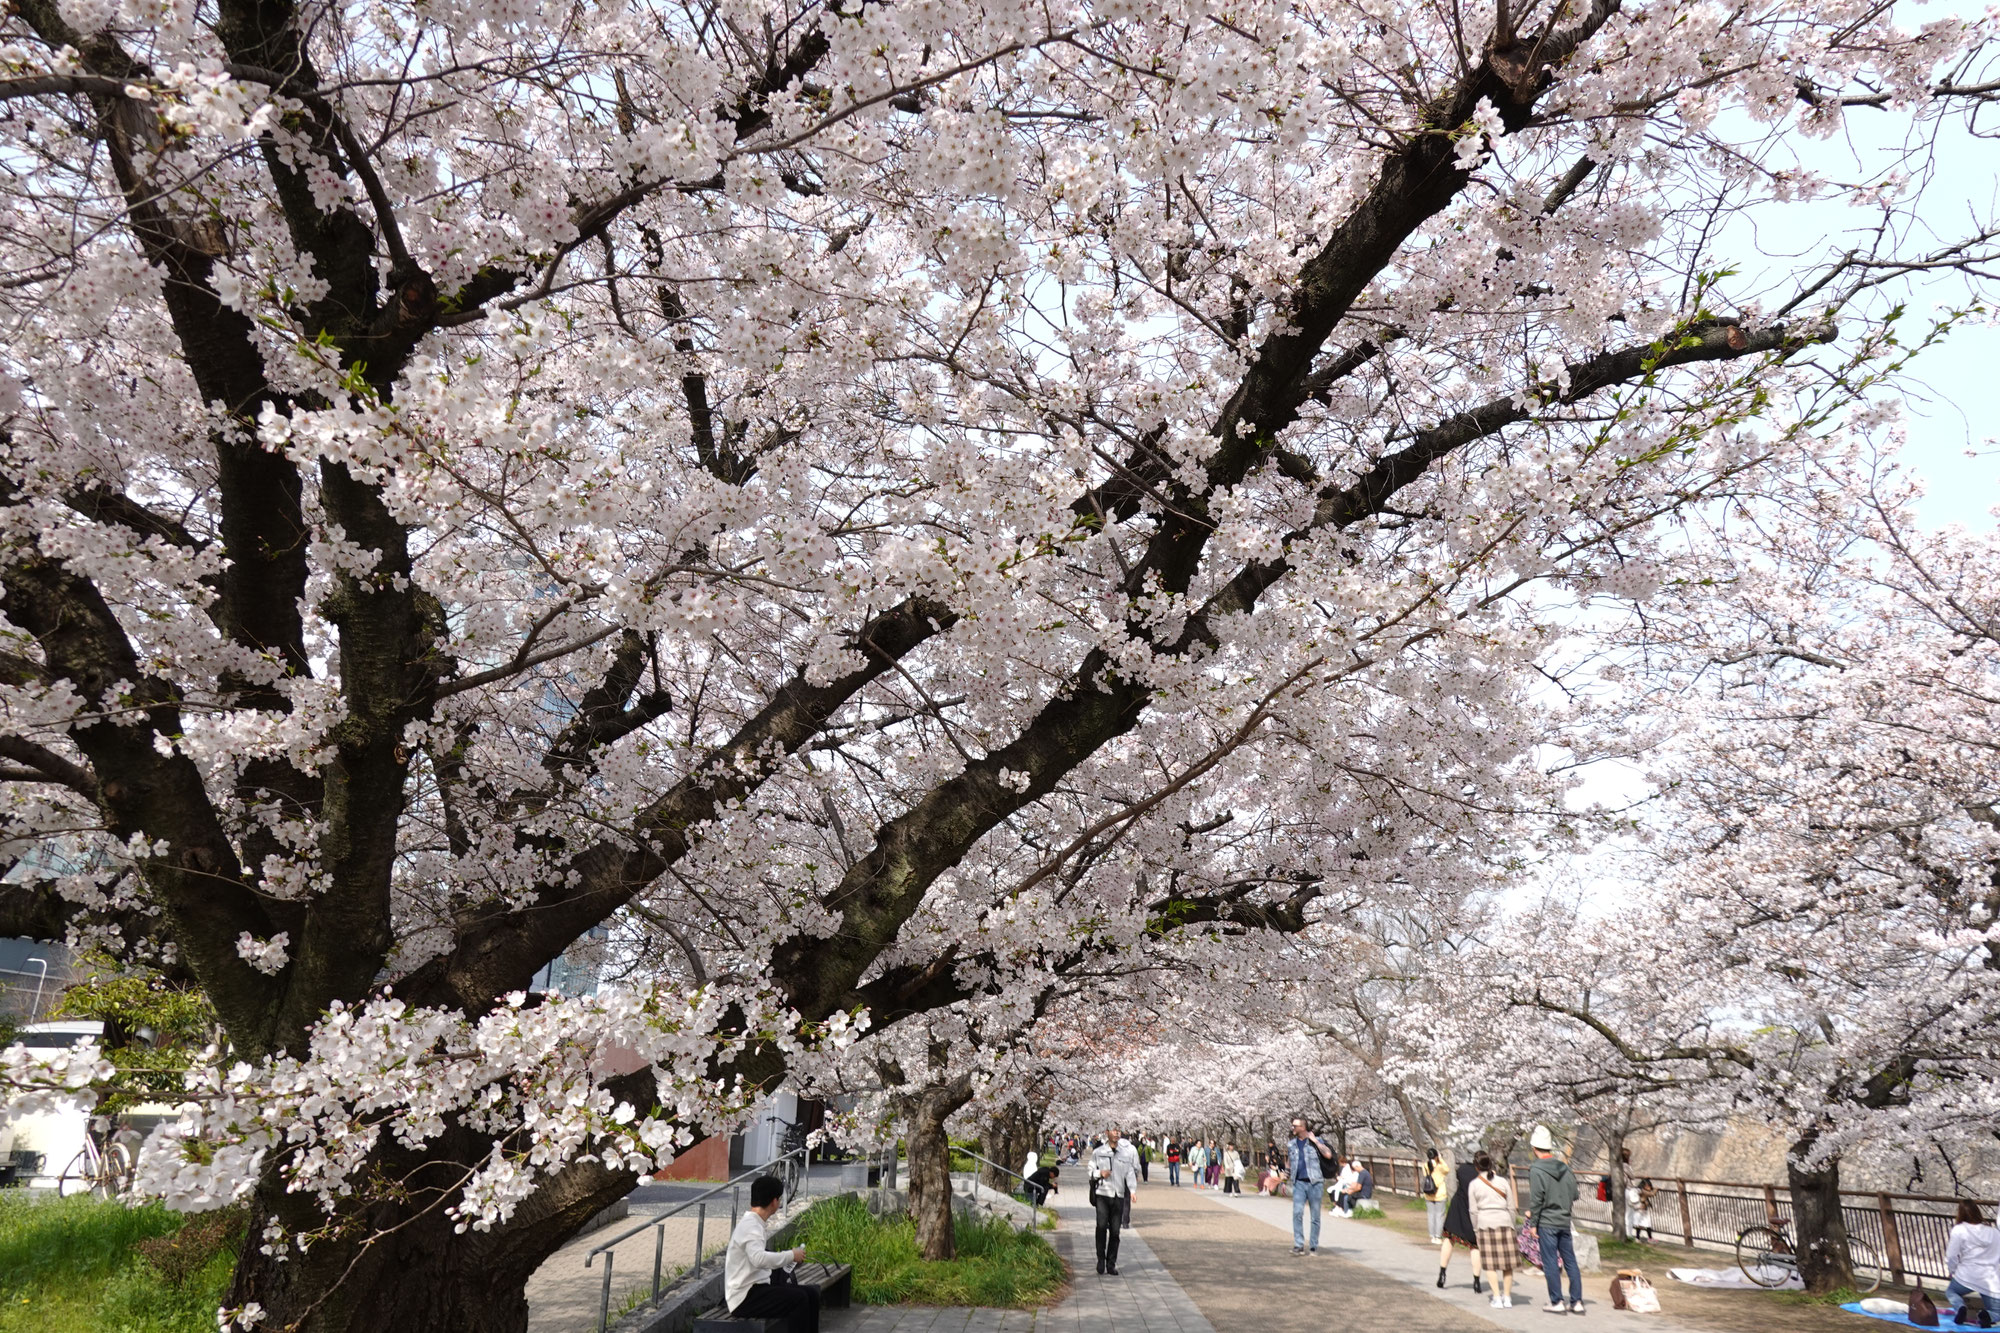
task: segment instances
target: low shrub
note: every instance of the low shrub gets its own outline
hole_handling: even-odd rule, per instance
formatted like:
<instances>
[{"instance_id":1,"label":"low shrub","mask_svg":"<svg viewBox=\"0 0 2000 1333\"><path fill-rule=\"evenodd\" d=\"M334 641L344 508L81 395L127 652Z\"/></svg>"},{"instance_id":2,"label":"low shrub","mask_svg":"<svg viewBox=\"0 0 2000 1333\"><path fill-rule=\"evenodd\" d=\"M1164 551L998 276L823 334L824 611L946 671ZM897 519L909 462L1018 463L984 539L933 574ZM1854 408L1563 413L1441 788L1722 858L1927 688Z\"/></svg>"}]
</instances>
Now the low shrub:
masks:
<instances>
[{"instance_id":1,"label":"low shrub","mask_svg":"<svg viewBox=\"0 0 2000 1333\"><path fill-rule=\"evenodd\" d=\"M924 1261L918 1253L912 1220L905 1214L874 1218L857 1198L828 1199L813 1205L801 1219L799 1237L812 1261L848 1263L853 1269L853 1299L861 1304L901 1304L1026 1309L1050 1303L1067 1280L1062 1262L1047 1241L1034 1231L1017 1231L1004 1219L955 1218L956 1259L939 1262Z\"/></svg>"}]
</instances>

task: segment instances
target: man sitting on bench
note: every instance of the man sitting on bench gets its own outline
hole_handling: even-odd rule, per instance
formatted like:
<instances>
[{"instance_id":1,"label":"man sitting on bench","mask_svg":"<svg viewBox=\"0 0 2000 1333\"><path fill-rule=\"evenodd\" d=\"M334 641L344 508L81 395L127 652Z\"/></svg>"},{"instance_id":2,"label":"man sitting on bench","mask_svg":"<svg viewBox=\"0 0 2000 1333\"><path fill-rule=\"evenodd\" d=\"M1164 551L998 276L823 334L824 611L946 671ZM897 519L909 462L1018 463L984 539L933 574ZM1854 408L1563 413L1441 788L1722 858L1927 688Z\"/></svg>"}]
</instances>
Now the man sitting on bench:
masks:
<instances>
[{"instance_id":1,"label":"man sitting on bench","mask_svg":"<svg viewBox=\"0 0 2000 1333\"><path fill-rule=\"evenodd\" d=\"M768 1251L768 1221L780 1209L784 1185L776 1177L760 1177L751 1184L749 1209L741 1217L731 1237L725 1259L725 1305L735 1317L785 1318L788 1333L819 1333L819 1293L816 1287L773 1283L772 1271L788 1270L805 1258L805 1247L787 1251Z\"/></svg>"}]
</instances>

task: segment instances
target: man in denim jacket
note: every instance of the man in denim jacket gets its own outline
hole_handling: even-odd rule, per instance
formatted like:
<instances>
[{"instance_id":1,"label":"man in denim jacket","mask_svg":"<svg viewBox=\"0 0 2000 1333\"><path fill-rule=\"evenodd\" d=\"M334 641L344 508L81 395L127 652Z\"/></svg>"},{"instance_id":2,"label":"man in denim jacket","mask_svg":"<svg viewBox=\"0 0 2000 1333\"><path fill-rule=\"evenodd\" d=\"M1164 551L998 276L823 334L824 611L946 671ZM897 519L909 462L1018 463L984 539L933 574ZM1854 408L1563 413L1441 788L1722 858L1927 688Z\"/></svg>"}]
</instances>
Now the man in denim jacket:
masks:
<instances>
[{"instance_id":1,"label":"man in denim jacket","mask_svg":"<svg viewBox=\"0 0 2000 1333\"><path fill-rule=\"evenodd\" d=\"M1293 1119L1293 1137L1288 1146L1288 1177L1291 1184L1293 1207L1294 1255L1316 1254L1320 1234L1324 1189L1324 1163L1334 1159L1333 1149L1312 1133L1303 1119ZM1310 1238L1304 1225L1304 1212L1309 1207L1311 1216Z\"/></svg>"}]
</instances>

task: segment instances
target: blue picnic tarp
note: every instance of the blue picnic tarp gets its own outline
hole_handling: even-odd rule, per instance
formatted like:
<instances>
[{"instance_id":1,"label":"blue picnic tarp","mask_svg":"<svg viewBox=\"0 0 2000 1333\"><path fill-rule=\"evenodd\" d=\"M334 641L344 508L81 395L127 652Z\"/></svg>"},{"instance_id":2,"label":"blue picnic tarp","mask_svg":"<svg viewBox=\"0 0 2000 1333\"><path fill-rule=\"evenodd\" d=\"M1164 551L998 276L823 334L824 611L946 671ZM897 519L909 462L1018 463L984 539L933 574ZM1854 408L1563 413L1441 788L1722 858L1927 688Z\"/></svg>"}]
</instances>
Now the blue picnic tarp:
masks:
<instances>
[{"instance_id":1,"label":"blue picnic tarp","mask_svg":"<svg viewBox=\"0 0 2000 1333\"><path fill-rule=\"evenodd\" d=\"M1894 1313L1878 1313L1864 1309L1859 1301L1842 1304L1841 1309L1873 1319L1899 1326L1953 1328L1958 1326L1954 1324L1952 1307L1941 1305L1939 1323L1935 1326L1914 1324L1904 1312L1898 1311Z\"/></svg>"}]
</instances>

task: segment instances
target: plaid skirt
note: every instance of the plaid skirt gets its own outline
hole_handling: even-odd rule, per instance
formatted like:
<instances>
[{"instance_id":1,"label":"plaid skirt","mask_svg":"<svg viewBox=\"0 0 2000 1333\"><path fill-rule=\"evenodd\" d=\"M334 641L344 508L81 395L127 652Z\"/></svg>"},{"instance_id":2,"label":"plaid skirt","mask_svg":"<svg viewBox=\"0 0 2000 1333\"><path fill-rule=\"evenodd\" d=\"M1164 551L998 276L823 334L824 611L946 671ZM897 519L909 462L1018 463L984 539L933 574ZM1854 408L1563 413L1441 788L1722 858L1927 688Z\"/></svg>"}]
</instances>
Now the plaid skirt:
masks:
<instances>
[{"instance_id":1,"label":"plaid skirt","mask_svg":"<svg viewBox=\"0 0 2000 1333\"><path fill-rule=\"evenodd\" d=\"M1488 1273L1511 1273L1515 1269L1516 1235L1512 1228L1487 1228L1476 1231L1478 1255L1481 1269Z\"/></svg>"}]
</instances>

